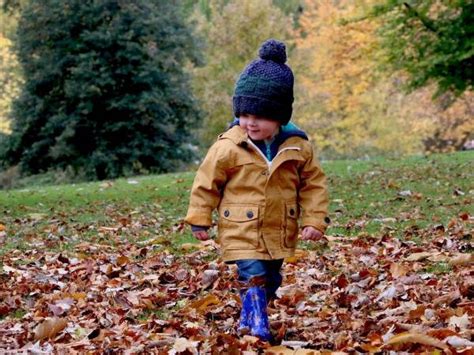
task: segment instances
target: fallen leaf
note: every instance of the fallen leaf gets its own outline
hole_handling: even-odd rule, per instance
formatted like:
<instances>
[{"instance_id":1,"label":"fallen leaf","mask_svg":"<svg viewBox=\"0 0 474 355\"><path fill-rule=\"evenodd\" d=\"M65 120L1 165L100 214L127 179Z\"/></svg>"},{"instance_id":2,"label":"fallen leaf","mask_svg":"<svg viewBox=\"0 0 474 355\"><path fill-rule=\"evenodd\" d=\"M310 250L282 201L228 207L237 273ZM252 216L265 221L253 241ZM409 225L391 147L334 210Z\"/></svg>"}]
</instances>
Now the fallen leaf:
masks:
<instances>
[{"instance_id":1,"label":"fallen leaf","mask_svg":"<svg viewBox=\"0 0 474 355\"><path fill-rule=\"evenodd\" d=\"M365 351L371 353L379 353L381 351L381 347L376 346L369 344L361 344L360 347Z\"/></svg>"},{"instance_id":2,"label":"fallen leaf","mask_svg":"<svg viewBox=\"0 0 474 355\"><path fill-rule=\"evenodd\" d=\"M436 253L430 252L420 252L418 253L413 253L406 257L405 260L410 261L420 261L428 258L434 255L436 255Z\"/></svg>"},{"instance_id":3,"label":"fallen leaf","mask_svg":"<svg viewBox=\"0 0 474 355\"><path fill-rule=\"evenodd\" d=\"M203 288L206 288L213 284L218 278L219 274L219 271L217 270L206 270L203 272L202 283Z\"/></svg>"},{"instance_id":4,"label":"fallen leaf","mask_svg":"<svg viewBox=\"0 0 474 355\"><path fill-rule=\"evenodd\" d=\"M308 252L305 250L297 249L295 252L294 256L289 257L285 258L285 262L291 264L295 264L297 263L308 256Z\"/></svg>"},{"instance_id":5,"label":"fallen leaf","mask_svg":"<svg viewBox=\"0 0 474 355\"><path fill-rule=\"evenodd\" d=\"M47 215L43 213L30 213L28 216L32 219L37 221L45 218Z\"/></svg>"},{"instance_id":6,"label":"fallen leaf","mask_svg":"<svg viewBox=\"0 0 474 355\"><path fill-rule=\"evenodd\" d=\"M203 298L193 302L189 305L192 308L194 308L201 312L205 312L206 308L212 305L219 305L220 301L216 296L212 294L209 294Z\"/></svg>"},{"instance_id":7,"label":"fallen leaf","mask_svg":"<svg viewBox=\"0 0 474 355\"><path fill-rule=\"evenodd\" d=\"M67 326L67 320L64 318L60 318L54 317L52 318L48 318L36 327L34 331L34 340L52 339Z\"/></svg>"},{"instance_id":8,"label":"fallen leaf","mask_svg":"<svg viewBox=\"0 0 474 355\"><path fill-rule=\"evenodd\" d=\"M394 298L396 295L397 291L395 287L394 286L390 286L382 292L376 299L375 301L390 299Z\"/></svg>"},{"instance_id":9,"label":"fallen leaf","mask_svg":"<svg viewBox=\"0 0 474 355\"><path fill-rule=\"evenodd\" d=\"M403 265L396 263L391 263L390 266L390 272L393 278L398 278L404 276L408 273L409 269L409 268Z\"/></svg>"},{"instance_id":10,"label":"fallen leaf","mask_svg":"<svg viewBox=\"0 0 474 355\"><path fill-rule=\"evenodd\" d=\"M452 265L468 265L474 263L474 254L458 254L449 259L449 263Z\"/></svg>"},{"instance_id":11,"label":"fallen leaf","mask_svg":"<svg viewBox=\"0 0 474 355\"><path fill-rule=\"evenodd\" d=\"M284 346L278 345L280 346L273 346L269 348L267 348L264 352L264 354L271 355L294 355L295 351L295 350L288 348Z\"/></svg>"},{"instance_id":12,"label":"fallen leaf","mask_svg":"<svg viewBox=\"0 0 474 355\"><path fill-rule=\"evenodd\" d=\"M444 339L447 343L455 348L468 347L474 347L474 342L470 341L467 339L462 338L458 336L450 336Z\"/></svg>"},{"instance_id":13,"label":"fallen leaf","mask_svg":"<svg viewBox=\"0 0 474 355\"><path fill-rule=\"evenodd\" d=\"M467 313L466 313L459 317L455 316L450 317L449 321L449 325L461 329L467 329L471 324Z\"/></svg>"},{"instance_id":14,"label":"fallen leaf","mask_svg":"<svg viewBox=\"0 0 474 355\"><path fill-rule=\"evenodd\" d=\"M441 349L450 355L451 353L448 346L443 342L437 339L430 336L424 334L407 332L403 332L392 337L384 344L384 346L403 343L415 343L432 346Z\"/></svg>"},{"instance_id":15,"label":"fallen leaf","mask_svg":"<svg viewBox=\"0 0 474 355\"><path fill-rule=\"evenodd\" d=\"M123 266L129 263L130 261L130 260L127 256L121 255L117 258L116 263L119 266Z\"/></svg>"},{"instance_id":16,"label":"fallen leaf","mask_svg":"<svg viewBox=\"0 0 474 355\"><path fill-rule=\"evenodd\" d=\"M193 354L197 354L197 347L199 343L199 341L191 341L185 338L177 338L173 346L172 351L169 352L169 354L174 354L189 351Z\"/></svg>"}]
</instances>

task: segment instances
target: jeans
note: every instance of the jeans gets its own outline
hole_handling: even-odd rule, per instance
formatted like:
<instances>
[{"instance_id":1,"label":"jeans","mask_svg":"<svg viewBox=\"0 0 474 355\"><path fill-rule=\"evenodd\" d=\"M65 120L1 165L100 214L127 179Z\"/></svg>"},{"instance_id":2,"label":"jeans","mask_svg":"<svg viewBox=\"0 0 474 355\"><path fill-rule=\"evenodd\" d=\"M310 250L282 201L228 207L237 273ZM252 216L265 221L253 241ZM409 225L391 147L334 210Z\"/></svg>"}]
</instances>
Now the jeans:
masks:
<instances>
[{"instance_id":1,"label":"jeans","mask_svg":"<svg viewBox=\"0 0 474 355\"><path fill-rule=\"evenodd\" d=\"M263 277L265 280L266 297L268 301L274 298L277 290L280 286L282 282L282 275L279 273L283 263L283 259L269 260L247 259L242 260L237 260L236 262L238 269L239 281L246 284L254 277Z\"/></svg>"}]
</instances>

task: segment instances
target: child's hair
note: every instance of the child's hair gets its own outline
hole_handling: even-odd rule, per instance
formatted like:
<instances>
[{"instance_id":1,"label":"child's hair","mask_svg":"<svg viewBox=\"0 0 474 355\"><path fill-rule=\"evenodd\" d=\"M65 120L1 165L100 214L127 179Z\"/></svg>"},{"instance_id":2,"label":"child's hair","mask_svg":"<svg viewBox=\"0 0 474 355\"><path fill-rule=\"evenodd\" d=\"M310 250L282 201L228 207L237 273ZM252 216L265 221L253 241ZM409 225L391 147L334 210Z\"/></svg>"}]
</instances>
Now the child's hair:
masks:
<instances>
[{"instance_id":1,"label":"child's hair","mask_svg":"<svg viewBox=\"0 0 474 355\"><path fill-rule=\"evenodd\" d=\"M273 39L269 39L262 44L259 51L259 58L253 61L244 69L236 83L233 99L233 107L235 118L244 113L256 115L271 118L278 121L284 125L288 123L292 114L292 104L294 100L293 93L294 78L291 69L285 63L287 58L285 44L279 41Z\"/></svg>"}]
</instances>

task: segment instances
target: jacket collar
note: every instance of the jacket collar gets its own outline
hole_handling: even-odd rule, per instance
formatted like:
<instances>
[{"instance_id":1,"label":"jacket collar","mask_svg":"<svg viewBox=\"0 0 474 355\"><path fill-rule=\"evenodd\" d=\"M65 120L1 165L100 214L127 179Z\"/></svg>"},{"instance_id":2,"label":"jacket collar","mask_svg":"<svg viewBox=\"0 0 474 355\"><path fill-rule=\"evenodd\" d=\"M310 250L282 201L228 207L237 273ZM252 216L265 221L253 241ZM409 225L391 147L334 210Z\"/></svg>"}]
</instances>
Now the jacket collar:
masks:
<instances>
[{"instance_id":1,"label":"jacket collar","mask_svg":"<svg viewBox=\"0 0 474 355\"><path fill-rule=\"evenodd\" d=\"M240 126L236 125L234 126L233 126L225 132L219 135L217 139L229 139L235 144L240 146L247 145L247 143L248 135L247 134Z\"/></svg>"},{"instance_id":2,"label":"jacket collar","mask_svg":"<svg viewBox=\"0 0 474 355\"><path fill-rule=\"evenodd\" d=\"M231 140L234 144L245 147L248 145L249 138L246 132L239 126L235 125L230 128L225 132L219 135L217 139L227 139ZM287 147L292 146L299 146L298 141L300 140L296 138L301 136L291 136L284 141L280 146L280 150Z\"/></svg>"}]
</instances>

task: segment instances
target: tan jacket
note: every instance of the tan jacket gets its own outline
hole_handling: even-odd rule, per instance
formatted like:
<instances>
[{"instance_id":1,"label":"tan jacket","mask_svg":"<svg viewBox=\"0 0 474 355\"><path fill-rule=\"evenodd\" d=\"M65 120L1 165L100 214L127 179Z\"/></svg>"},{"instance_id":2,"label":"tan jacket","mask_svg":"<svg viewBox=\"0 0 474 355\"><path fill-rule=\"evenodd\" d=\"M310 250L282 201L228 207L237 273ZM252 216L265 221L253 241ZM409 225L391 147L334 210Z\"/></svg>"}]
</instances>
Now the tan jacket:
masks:
<instances>
[{"instance_id":1,"label":"tan jacket","mask_svg":"<svg viewBox=\"0 0 474 355\"><path fill-rule=\"evenodd\" d=\"M302 226L312 226L324 232L329 221L327 217L328 199L325 176L314 155L311 143L300 137L291 137L284 141L274 159L270 163L261 152L248 138L247 134L238 125L219 136L218 140L212 145L197 172L192 188L189 207L185 221L191 225L210 226L212 222L212 211L217 208L218 212L218 241L221 245L223 261L243 259L277 259L292 256L296 246L298 231L298 220L301 211Z\"/></svg>"}]
</instances>

